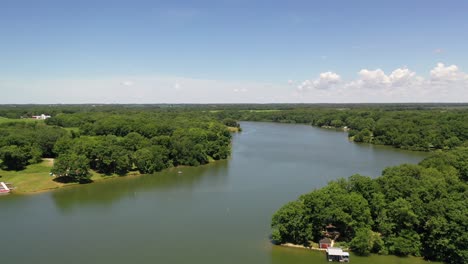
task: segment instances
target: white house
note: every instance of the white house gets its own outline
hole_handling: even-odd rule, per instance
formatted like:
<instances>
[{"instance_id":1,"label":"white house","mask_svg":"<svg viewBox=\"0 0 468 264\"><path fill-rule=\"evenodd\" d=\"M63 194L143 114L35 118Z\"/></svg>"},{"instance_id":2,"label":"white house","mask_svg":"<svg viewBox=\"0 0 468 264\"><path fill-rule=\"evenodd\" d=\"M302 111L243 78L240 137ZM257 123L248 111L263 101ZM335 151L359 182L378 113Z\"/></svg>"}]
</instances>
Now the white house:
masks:
<instances>
[{"instance_id":1,"label":"white house","mask_svg":"<svg viewBox=\"0 0 468 264\"><path fill-rule=\"evenodd\" d=\"M42 115L36 116L32 116L33 119L42 120L44 120L51 117L50 115L40 114Z\"/></svg>"}]
</instances>

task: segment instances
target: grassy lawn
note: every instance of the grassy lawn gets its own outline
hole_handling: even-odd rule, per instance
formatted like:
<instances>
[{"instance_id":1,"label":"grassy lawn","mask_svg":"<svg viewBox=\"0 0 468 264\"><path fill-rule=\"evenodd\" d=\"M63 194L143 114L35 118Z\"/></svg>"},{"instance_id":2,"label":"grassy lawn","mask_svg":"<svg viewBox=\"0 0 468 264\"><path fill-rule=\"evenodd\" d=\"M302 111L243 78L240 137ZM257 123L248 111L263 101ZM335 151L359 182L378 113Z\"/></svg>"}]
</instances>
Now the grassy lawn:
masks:
<instances>
[{"instance_id":1,"label":"grassy lawn","mask_svg":"<svg viewBox=\"0 0 468 264\"><path fill-rule=\"evenodd\" d=\"M49 175L51 169L53 165L53 159L44 159L41 163L35 164L29 166L25 169L21 171L10 171L0 170L0 181L11 183L16 189L14 191L23 193L30 192L34 192L49 189L57 188L65 184L58 183L53 181L53 177Z\"/></svg>"},{"instance_id":2,"label":"grassy lawn","mask_svg":"<svg viewBox=\"0 0 468 264\"><path fill-rule=\"evenodd\" d=\"M30 165L25 169L20 171L10 171L0 170L0 181L11 183L15 188L14 192L19 193L30 193L48 190L62 187L70 185L75 185L79 183L61 183L53 181L54 177L51 177L49 173L53 165L53 159L44 159L41 163ZM116 174L108 175L100 174L95 171L91 170L91 181L98 181L121 176ZM135 171L131 171L125 176L135 175L139 175L139 172Z\"/></svg>"},{"instance_id":3,"label":"grassy lawn","mask_svg":"<svg viewBox=\"0 0 468 264\"><path fill-rule=\"evenodd\" d=\"M42 123L45 121L43 120L29 119L28 118L22 119L13 119L2 117L0 117L0 124L6 123L21 122L26 122L31 123L38 122Z\"/></svg>"}]
</instances>

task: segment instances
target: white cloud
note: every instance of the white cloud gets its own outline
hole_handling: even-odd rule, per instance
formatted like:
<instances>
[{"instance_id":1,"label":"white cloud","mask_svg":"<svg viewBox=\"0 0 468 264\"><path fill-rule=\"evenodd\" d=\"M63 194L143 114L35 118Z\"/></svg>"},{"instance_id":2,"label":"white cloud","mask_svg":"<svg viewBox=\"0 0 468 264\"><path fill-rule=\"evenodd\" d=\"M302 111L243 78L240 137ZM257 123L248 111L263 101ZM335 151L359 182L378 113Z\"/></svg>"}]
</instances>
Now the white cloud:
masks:
<instances>
[{"instance_id":1,"label":"white cloud","mask_svg":"<svg viewBox=\"0 0 468 264\"><path fill-rule=\"evenodd\" d=\"M390 80L388 76L385 74L383 70L379 69L374 70L362 69L358 74L360 78L359 81L360 81L360 85L362 85L369 88L379 88L384 87L390 84Z\"/></svg>"},{"instance_id":2,"label":"white cloud","mask_svg":"<svg viewBox=\"0 0 468 264\"><path fill-rule=\"evenodd\" d=\"M316 80L305 80L298 86L297 91L305 97L319 101L331 100L331 102L341 101L354 102L426 102L430 101L437 102L443 101L448 102L464 102L468 101L468 74L463 72L455 65L446 66L442 63L439 63L431 70L428 78L421 77L406 67L398 68L387 74L381 69L363 69L359 71L356 79L347 81L342 81L338 74L329 72L322 73ZM328 93L320 92L326 88Z\"/></svg>"},{"instance_id":3,"label":"white cloud","mask_svg":"<svg viewBox=\"0 0 468 264\"><path fill-rule=\"evenodd\" d=\"M389 82L393 85L404 85L410 83L416 75L416 73L411 71L407 68L399 68L395 70L388 76Z\"/></svg>"},{"instance_id":4,"label":"white cloud","mask_svg":"<svg viewBox=\"0 0 468 264\"><path fill-rule=\"evenodd\" d=\"M314 90L312 89L326 90L334 88L335 86L341 82L341 78L338 74L328 71L330 72L325 72L320 74L318 78L314 80L306 80L297 86L297 91Z\"/></svg>"},{"instance_id":5,"label":"white cloud","mask_svg":"<svg viewBox=\"0 0 468 264\"><path fill-rule=\"evenodd\" d=\"M432 70L430 72L431 81L434 82L451 82L464 81L466 80L468 75L467 74L460 71L456 65L445 66L443 63L438 63L436 67Z\"/></svg>"}]
</instances>

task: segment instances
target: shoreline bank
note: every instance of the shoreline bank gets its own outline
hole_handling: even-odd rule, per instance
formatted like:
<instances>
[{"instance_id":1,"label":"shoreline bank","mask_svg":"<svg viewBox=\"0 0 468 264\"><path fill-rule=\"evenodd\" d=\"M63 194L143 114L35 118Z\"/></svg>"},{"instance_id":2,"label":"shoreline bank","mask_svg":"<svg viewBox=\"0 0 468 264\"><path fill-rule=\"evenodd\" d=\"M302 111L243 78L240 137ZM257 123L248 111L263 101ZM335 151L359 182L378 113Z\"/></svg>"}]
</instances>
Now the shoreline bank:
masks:
<instances>
[{"instance_id":1,"label":"shoreline bank","mask_svg":"<svg viewBox=\"0 0 468 264\"><path fill-rule=\"evenodd\" d=\"M314 247L308 247L301 245L294 244L290 243L286 243L284 244L277 245L279 246L293 248L297 248L309 250L312 250L325 252L327 250L325 249Z\"/></svg>"},{"instance_id":2,"label":"shoreline bank","mask_svg":"<svg viewBox=\"0 0 468 264\"><path fill-rule=\"evenodd\" d=\"M36 171L32 172L27 171L13 172L6 172L14 175L4 176L0 176L0 180L12 183L16 189L8 194L11 195L34 195L69 187L83 186L85 185L108 180L121 178L136 177L150 174L142 174L137 171L132 171L124 175L105 175L91 170L92 176L91 178L92 182L83 184L77 182L67 183L62 183L54 181L55 178L49 177L49 172L53 164L49 159L45 159L40 163L31 165L33 169L40 168L39 172ZM28 175L36 178L31 182L40 187L35 188L29 188L33 185L24 182L24 177L28 177ZM189 168L194 166L183 165L167 168L159 172L173 170L177 170L183 168ZM218 160L210 159L208 163L199 166L206 166L218 162ZM30 187L25 191L21 191L21 186L23 189ZM0 173L5 172L0 170ZM20 179L16 178L20 177Z\"/></svg>"}]
</instances>

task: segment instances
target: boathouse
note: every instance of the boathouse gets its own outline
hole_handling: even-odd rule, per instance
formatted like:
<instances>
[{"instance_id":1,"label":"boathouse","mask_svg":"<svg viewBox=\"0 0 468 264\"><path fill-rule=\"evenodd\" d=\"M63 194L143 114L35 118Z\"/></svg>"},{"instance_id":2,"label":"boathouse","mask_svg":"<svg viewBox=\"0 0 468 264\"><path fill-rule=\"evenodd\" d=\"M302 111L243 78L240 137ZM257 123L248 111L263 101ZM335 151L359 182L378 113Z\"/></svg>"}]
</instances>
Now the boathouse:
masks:
<instances>
[{"instance_id":1,"label":"boathouse","mask_svg":"<svg viewBox=\"0 0 468 264\"><path fill-rule=\"evenodd\" d=\"M326 249L332 246L332 240L329 238L324 238L319 241L319 248L324 249Z\"/></svg>"},{"instance_id":2,"label":"boathouse","mask_svg":"<svg viewBox=\"0 0 468 264\"><path fill-rule=\"evenodd\" d=\"M331 261L344 262L349 262L349 254L348 252L344 252L341 248L333 247L329 247L326 251L326 256L327 260L331 262Z\"/></svg>"}]
</instances>

